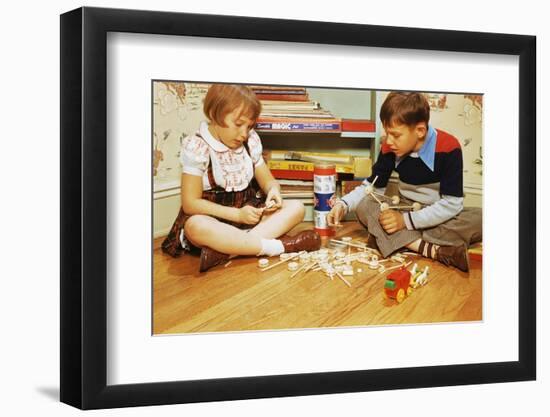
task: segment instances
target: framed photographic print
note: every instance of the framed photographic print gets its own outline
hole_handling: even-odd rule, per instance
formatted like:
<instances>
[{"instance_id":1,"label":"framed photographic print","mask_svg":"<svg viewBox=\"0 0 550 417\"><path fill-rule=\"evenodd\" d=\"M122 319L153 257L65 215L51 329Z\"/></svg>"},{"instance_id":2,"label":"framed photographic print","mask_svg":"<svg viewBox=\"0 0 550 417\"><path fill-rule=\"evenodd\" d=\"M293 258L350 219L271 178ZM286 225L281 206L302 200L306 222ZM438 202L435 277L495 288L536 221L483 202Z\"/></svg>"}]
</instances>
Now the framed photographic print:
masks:
<instances>
[{"instance_id":1,"label":"framed photographic print","mask_svg":"<svg viewBox=\"0 0 550 417\"><path fill-rule=\"evenodd\" d=\"M536 374L535 167L535 37L526 36L228 16L91 8L82 8L61 15L61 401L85 409L533 380Z\"/></svg>"}]
</instances>

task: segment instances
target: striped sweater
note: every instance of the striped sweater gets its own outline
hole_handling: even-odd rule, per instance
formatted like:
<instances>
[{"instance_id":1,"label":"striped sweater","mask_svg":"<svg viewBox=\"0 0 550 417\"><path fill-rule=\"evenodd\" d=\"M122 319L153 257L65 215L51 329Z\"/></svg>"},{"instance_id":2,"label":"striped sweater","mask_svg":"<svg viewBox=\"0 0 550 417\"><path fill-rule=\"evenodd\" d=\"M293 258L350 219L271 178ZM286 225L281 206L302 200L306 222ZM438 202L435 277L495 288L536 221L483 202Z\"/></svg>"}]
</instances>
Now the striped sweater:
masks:
<instances>
[{"instance_id":1,"label":"striped sweater","mask_svg":"<svg viewBox=\"0 0 550 417\"><path fill-rule=\"evenodd\" d=\"M461 145L455 137L446 132L429 126L425 142L420 150L398 159L387 145L383 142L378 159L373 167L372 175L368 178L358 187L343 197L342 201L347 205L349 211L354 211L361 200L365 195L365 187L371 184L375 177L378 177L375 184L377 191L383 193L393 171L399 173L399 191L402 196L422 204L424 208L415 212L404 212L405 224L409 230L429 228L445 222L458 214L463 208L463 162Z\"/></svg>"}]
</instances>

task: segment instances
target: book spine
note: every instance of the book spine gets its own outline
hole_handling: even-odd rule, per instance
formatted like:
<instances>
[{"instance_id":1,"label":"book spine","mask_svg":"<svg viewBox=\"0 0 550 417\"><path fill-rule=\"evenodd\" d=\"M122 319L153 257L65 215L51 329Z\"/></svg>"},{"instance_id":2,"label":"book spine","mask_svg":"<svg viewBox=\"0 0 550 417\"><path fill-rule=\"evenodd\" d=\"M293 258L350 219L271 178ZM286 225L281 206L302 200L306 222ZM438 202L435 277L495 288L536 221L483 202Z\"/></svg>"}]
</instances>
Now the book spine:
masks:
<instances>
[{"instance_id":1,"label":"book spine","mask_svg":"<svg viewBox=\"0 0 550 417\"><path fill-rule=\"evenodd\" d=\"M270 160L293 160L309 162L327 162L327 161L350 166L354 164L354 158L350 155L343 154L325 153L309 152L307 151L295 152L287 150L270 150L265 152Z\"/></svg>"},{"instance_id":2,"label":"book spine","mask_svg":"<svg viewBox=\"0 0 550 417\"><path fill-rule=\"evenodd\" d=\"M279 90L259 89L253 89L253 90L256 95L260 94L267 95L272 95L270 94L277 95L308 95L302 90L289 90L291 89L284 90Z\"/></svg>"},{"instance_id":3,"label":"book spine","mask_svg":"<svg viewBox=\"0 0 550 417\"><path fill-rule=\"evenodd\" d=\"M303 171L308 171L313 172L315 163L309 162L297 161L285 160L268 160L268 167L272 170L280 170ZM353 165L336 164L336 173L354 174Z\"/></svg>"},{"instance_id":4,"label":"book spine","mask_svg":"<svg viewBox=\"0 0 550 417\"><path fill-rule=\"evenodd\" d=\"M338 122L326 122L314 121L308 122L278 121L280 122L264 121L259 118L256 125L256 129L260 130L283 131L319 132L341 132L341 124Z\"/></svg>"},{"instance_id":5,"label":"book spine","mask_svg":"<svg viewBox=\"0 0 550 417\"><path fill-rule=\"evenodd\" d=\"M305 102L309 101L309 96L301 94L256 94L256 97L260 100L282 101Z\"/></svg>"},{"instance_id":6,"label":"book spine","mask_svg":"<svg viewBox=\"0 0 550 417\"><path fill-rule=\"evenodd\" d=\"M313 180L313 171L290 170L278 169L274 169L270 171L274 177L274 178L278 179L301 180Z\"/></svg>"}]
</instances>

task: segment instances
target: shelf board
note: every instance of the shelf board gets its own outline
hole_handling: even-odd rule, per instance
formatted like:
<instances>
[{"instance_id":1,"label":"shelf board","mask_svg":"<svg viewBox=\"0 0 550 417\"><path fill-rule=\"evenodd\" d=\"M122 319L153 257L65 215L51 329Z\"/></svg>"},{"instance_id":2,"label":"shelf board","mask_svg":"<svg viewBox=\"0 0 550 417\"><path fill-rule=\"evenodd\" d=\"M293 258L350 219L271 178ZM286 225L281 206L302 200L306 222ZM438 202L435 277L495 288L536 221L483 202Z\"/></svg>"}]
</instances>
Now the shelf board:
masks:
<instances>
[{"instance_id":1,"label":"shelf board","mask_svg":"<svg viewBox=\"0 0 550 417\"><path fill-rule=\"evenodd\" d=\"M344 132L341 132L341 137L356 138L375 138L376 136L376 132L353 132L348 131Z\"/></svg>"},{"instance_id":2,"label":"shelf board","mask_svg":"<svg viewBox=\"0 0 550 417\"><path fill-rule=\"evenodd\" d=\"M281 131L273 130L265 130L255 129L256 132L264 134L272 134L276 135L287 134L309 134L316 135L320 134L339 135L341 134L341 131L312 131L290 130L285 130Z\"/></svg>"},{"instance_id":3,"label":"shelf board","mask_svg":"<svg viewBox=\"0 0 550 417\"><path fill-rule=\"evenodd\" d=\"M323 135L337 135L341 137L350 138L367 138L371 139L376 137L376 132L352 132L330 131L317 132L307 131L284 131L262 130L257 130L255 131L264 135L267 134L279 135L283 134L300 134Z\"/></svg>"}]
</instances>

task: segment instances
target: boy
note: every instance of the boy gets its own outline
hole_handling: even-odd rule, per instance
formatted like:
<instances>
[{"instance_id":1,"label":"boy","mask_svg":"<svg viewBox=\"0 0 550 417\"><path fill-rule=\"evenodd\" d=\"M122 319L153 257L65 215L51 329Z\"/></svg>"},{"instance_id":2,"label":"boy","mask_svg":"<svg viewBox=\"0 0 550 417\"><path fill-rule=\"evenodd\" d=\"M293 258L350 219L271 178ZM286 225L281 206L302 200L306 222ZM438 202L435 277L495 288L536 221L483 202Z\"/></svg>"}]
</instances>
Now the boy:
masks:
<instances>
[{"instance_id":1,"label":"boy","mask_svg":"<svg viewBox=\"0 0 550 417\"><path fill-rule=\"evenodd\" d=\"M480 208L463 208L463 166L461 146L455 137L429 125L430 108L426 98L419 93L393 92L388 95L381 108L380 116L386 135L377 161L373 167L372 175L352 191L338 200L327 217L329 226L337 225L347 212L355 211L358 219L369 231L369 243L374 244L373 239L384 257L404 247L449 266L453 266L465 272L469 272L468 246L482 239L482 213ZM420 203L422 207L419 211L399 211L392 209L381 211L379 203L372 197L365 194L365 189L374 182L375 191L382 195L393 170L399 173L400 205L410 205L414 202Z\"/></svg>"}]
</instances>

